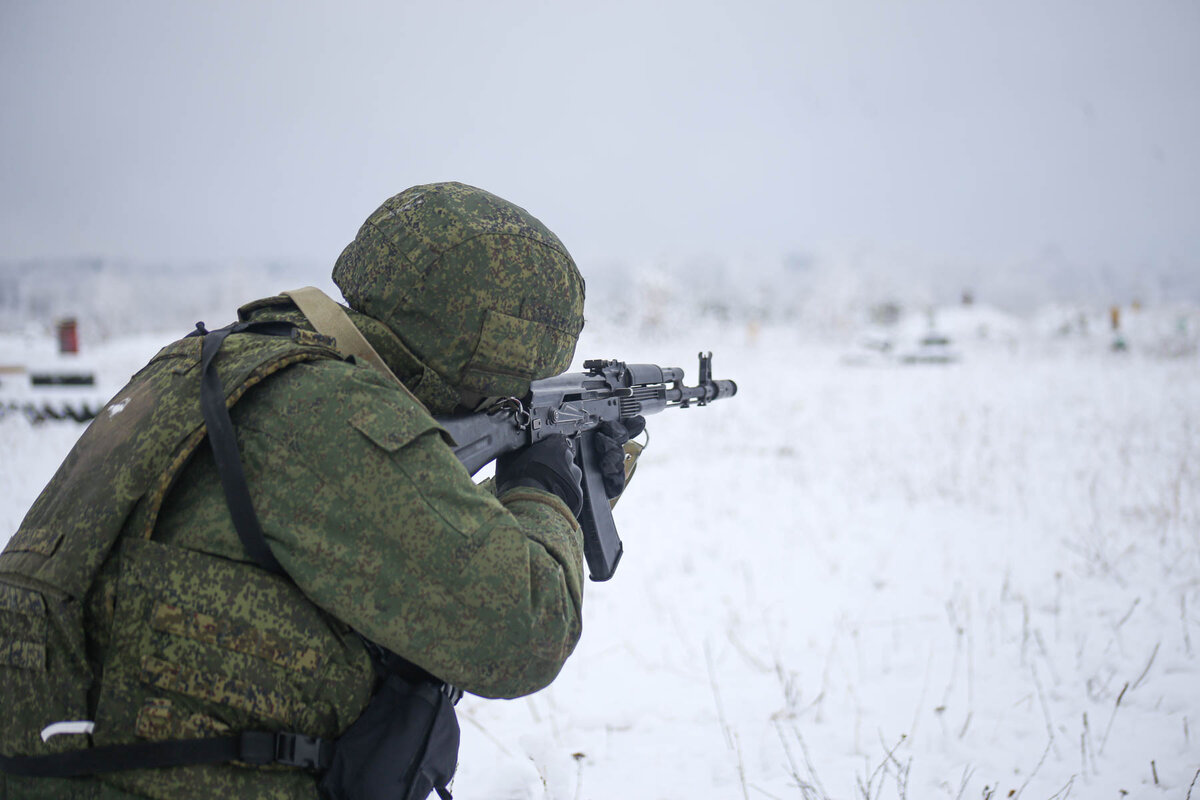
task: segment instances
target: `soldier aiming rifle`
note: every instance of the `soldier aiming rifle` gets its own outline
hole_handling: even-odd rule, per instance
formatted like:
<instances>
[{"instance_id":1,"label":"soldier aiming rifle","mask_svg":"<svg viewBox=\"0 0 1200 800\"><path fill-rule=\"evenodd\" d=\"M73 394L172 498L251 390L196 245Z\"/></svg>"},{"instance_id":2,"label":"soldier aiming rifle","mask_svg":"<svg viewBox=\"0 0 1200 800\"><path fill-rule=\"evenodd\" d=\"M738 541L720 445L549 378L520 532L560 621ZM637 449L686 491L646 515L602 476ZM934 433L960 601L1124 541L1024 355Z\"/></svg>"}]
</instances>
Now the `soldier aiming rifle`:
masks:
<instances>
[{"instance_id":1,"label":"soldier aiming rifle","mask_svg":"<svg viewBox=\"0 0 1200 800\"><path fill-rule=\"evenodd\" d=\"M733 382L712 380L704 357L698 387L686 387L679 370L590 361L584 374L566 375L583 322L584 280L560 240L526 211L478 188L450 183L414 187L394 196L369 217L332 271L348 308L309 287L241 306L236 323L212 331L203 326L164 348L98 413L0 555L0 784L4 798L401 798L448 797L460 738L453 706L463 691L490 698L518 698L552 682L579 639L584 555L595 579L610 578L622 550L608 506L624 489L645 414L732 395ZM470 473L496 457L496 480L476 485Z\"/></svg>"}]
</instances>

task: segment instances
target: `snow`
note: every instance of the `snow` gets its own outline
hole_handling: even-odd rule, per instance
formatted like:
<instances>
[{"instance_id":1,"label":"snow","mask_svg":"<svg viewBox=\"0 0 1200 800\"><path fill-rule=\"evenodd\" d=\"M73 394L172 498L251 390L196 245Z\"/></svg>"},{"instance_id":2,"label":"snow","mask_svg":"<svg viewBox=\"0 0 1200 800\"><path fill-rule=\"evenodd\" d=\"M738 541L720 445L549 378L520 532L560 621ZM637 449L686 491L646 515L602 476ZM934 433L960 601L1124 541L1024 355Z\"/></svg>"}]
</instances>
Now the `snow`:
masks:
<instances>
[{"instance_id":1,"label":"snow","mask_svg":"<svg viewBox=\"0 0 1200 800\"><path fill-rule=\"evenodd\" d=\"M1195 310L1146 308L1128 328L1129 352L1112 352L1106 310L1061 307L1024 320L993 309L943 309L935 316L963 357L956 364L902 366L886 358L853 367L843 362L854 336L831 338L783 321L701 323L678 331L657 318L630 321L627 329L591 320L576 355L683 366L694 379L698 349L714 351L714 376L738 381L736 398L650 418L650 444L631 489L614 512L627 552L613 581L586 585L584 638L552 687L514 702L465 698L458 707L463 736L455 798L909 798L1186 797L1200 768L1200 365L1194 345ZM0 419L0 530L11 532L83 428L75 423L34 424L12 414ZM107 341L94 356L121 381L171 336ZM924 315L900 323L896 336L925 332ZM1091 317L1086 333L1057 323Z\"/></svg>"}]
</instances>

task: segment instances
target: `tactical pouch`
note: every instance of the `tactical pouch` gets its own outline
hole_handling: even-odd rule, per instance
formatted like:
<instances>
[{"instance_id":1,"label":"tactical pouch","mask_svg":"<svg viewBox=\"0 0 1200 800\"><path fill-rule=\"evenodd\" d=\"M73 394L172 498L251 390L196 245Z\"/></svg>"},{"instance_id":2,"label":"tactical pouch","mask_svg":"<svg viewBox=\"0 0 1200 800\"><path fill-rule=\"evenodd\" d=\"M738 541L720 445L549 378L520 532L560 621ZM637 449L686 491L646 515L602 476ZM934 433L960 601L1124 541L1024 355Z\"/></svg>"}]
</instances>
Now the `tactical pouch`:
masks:
<instances>
[{"instance_id":1,"label":"tactical pouch","mask_svg":"<svg viewBox=\"0 0 1200 800\"><path fill-rule=\"evenodd\" d=\"M3 701L4 724L0 726L0 751L4 754L32 754L40 756L65 753L89 745L87 736L52 736L45 742L38 733L53 722L88 719L87 693L92 677L85 655L82 614L79 603L48 591L37 592L0 580L0 697ZM54 797L71 797L70 782L44 781L28 795L20 793L24 779L0 775L0 798L17 798L29 796Z\"/></svg>"},{"instance_id":2,"label":"tactical pouch","mask_svg":"<svg viewBox=\"0 0 1200 800\"><path fill-rule=\"evenodd\" d=\"M412 683L393 673L386 678L358 720L339 738L332 764L319 786L329 800L423 800L434 790L442 800L451 800L447 786L456 769L460 732L453 705L442 685L428 681Z\"/></svg>"}]
</instances>

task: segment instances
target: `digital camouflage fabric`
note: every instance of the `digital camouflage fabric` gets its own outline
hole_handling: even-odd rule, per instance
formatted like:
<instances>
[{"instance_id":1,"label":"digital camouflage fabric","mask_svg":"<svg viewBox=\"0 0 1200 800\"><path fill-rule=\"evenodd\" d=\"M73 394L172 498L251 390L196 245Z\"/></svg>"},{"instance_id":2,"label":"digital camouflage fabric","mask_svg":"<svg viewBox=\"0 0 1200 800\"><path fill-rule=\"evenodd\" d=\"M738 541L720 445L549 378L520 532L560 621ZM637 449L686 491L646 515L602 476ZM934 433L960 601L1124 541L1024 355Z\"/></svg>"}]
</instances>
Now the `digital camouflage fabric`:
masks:
<instances>
[{"instance_id":1,"label":"digital camouflage fabric","mask_svg":"<svg viewBox=\"0 0 1200 800\"><path fill-rule=\"evenodd\" d=\"M572 258L557 237L527 211L485 191L459 183L439 183L410 188L385 202L365 223L337 260L332 277L352 308L384 322L429 370L423 386L412 387L419 397L451 397L461 389L484 396L524 396L531 381L561 373L569 367L583 322L584 282ZM450 410L436 402L429 407L437 414Z\"/></svg>"},{"instance_id":2,"label":"digital camouflage fabric","mask_svg":"<svg viewBox=\"0 0 1200 800\"><path fill-rule=\"evenodd\" d=\"M357 671L357 680L322 684L291 677L292 702L309 701L353 715L368 699L373 673L362 645L346 636L350 629L306 601L294 585L276 580L247 584L249 566L230 576L235 567L196 555L188 569L169 569L150 557L161 546L148 540L169 487L188 463L203 436L197 397L201 339L189 337L163 349L97 416L31 509L0 557L0 595L7 601L0 617L0 650L22 654L0 662L0 698L10 722L0 730L0 743L5 753L35 755L85 747L90 737L64 734L43 743L38 733L51 722L87 719L97 723L91 740L98 745L138 740L210 735L256 721L265 729L284 729L283 721L208 713L195 698L154 692L165 676L183 677L184 683L212 687L236 674L228 664L237 648L225 644L204 656L174 657L180 644L190 648L220 628L232 631L237 642L272 637L278 651L318 640L328 661ZM307 359L340 359L337 351L274 337L236 337L216 364L231 403L273 373ZM87 797L101 790L87 780L34 780L5 777L3 797ZM154 785L187 784L197 790L252 786L254 776L229 766L218 780L210 769L152 773ZM121 796L115 787L123 781L139 781L138 773L127 773L106 784L101 796ZM335 736L342 724L327 718L304 723ZM245 699L262 691L262 680L240 685ZM255 589L254 602L239 602L234 588ZM307 789L308 776L288 775L293 788ZM272 796L297 796L272 789Z\"/></svg>"},{"instance_id":3,"label":"digital camouflage fabric","mask_svg":"<svg viewBox=\"0 0 1200 800\"><path fill-rule=\"evenodd\" d=\"M212 735L245 729L286 730L332 738L354 721L374 689L374 676L360 634L464 689L488 697L513 697L550 683L579 639L582 595L582 543L578 525L555 496L535 490L512 491L499 498L470 480L427 410L367 367L343 361L330 349L278 337L240 334L228 337L216 362L225 386L252 499L270 545L289 578L266 574L246 556L231 521L203 432L198 400L200 339L186 339L169 346L101 411L0 558L0 701L10 722L0 731L0 749L7 754L33 754L86 746L87 736L60 736L43 745L37 733L48 723L68 719L95 719L94 744ZM213 766L118 772L95 779L60 780L1 777L0 797L317 798L312 776L290 767ZM421 381L423 368L389 330L360 315L351 316L403 379ZM245 318L302 318L284 298L272 298L242 309Z\"/></svg>"}]
</instances>

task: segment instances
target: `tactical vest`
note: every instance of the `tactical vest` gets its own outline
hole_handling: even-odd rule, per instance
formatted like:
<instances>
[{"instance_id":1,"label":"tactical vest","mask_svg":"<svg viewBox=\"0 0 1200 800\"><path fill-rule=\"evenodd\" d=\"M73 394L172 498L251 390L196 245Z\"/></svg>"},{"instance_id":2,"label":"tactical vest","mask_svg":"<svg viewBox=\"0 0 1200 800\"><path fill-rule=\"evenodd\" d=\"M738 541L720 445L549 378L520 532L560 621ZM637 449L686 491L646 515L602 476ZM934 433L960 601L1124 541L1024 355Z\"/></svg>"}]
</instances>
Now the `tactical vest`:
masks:
<instances>
[{"instance_id":1,"label":"tactical vest","mask_svg":"<svg viewBox=\"0 0 1200 800\"><path fill-rule=\"evenodd\" d=\"M206 434L200 406L201 337L192 337L168 345L115 396L90 425L35 503L0 557L0 698L7 718L0 728L0 754L40 755L137 741L198 738L245 730L292 731L323 738L336 738L366 707L375 681L370 655L350 629L312 604L286 576L274 575L249 562L230 560L157 542L151 539L161 505ZM214 362L230 406L271 374L298 362L342 358L323 337L296 328L288 338L244 333L227 338ZM84 632L84 603L104 603L112 623L103 648ZM177 769L179 784L167 796L205 796L193 769ZM295 797L313 793L311 777L292 769L286 777L272 770L274 789L294 780ZM69 732L45 738L57 722L95 721L91 737ZM90 596L102 570L115 588L104 597ZM251 791L256 771L225 767L232 774Z\"/></svg>"}]
</instances>

